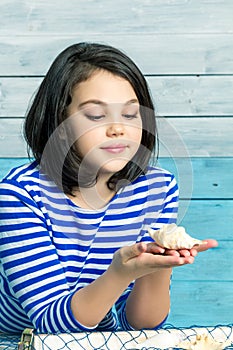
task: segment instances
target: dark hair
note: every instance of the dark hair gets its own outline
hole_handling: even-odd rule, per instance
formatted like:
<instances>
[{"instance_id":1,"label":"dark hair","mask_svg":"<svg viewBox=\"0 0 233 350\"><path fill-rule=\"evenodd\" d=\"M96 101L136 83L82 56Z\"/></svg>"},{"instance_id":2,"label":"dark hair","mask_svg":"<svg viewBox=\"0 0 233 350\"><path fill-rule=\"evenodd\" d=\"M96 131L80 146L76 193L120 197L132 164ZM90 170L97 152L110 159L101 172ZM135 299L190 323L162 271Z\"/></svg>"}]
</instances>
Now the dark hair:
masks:
<instances>
[{"instance_id":1,"label":"dark hair","mask_svg":"<svg viewBox=\"0 0 233 350\"><path fill-rule=\"evenodd\" d=\"M75 85L86 80L97 70L106 70L129 81L134 90L139 102L142 116L142 133L141 146L138 150L133 159L126 164L124 168L116 173L109 179L108 184L109 188L113 189L117 188L117 184L135 180L140 175L146 171L156 140L156 124L153 104L145 78L133 61L125 54L119 50L110 46L97 43L83 43L73 44L59 54L50 67L41 84L27 113L24 128L25 139L35 158L42 168L66 194L72 194L72 189L81 185L86 187L92 185L96 178L81 184L77 174L80 166L81 160L73 145L68 151L64 145L65 140L62 141L52 137L57 127L67 118L66 111L67 107L71 102L72 91ZM42 154L46 147L46 157Z\"/></svg>"}]
</instances>

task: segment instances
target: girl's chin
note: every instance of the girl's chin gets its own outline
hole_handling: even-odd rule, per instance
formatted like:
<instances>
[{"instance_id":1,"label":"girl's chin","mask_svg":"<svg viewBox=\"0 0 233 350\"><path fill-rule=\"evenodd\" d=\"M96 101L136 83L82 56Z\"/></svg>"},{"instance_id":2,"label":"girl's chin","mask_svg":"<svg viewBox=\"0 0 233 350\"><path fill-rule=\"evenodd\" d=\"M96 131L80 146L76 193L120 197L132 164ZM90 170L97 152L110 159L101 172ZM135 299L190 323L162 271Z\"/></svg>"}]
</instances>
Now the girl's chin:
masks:
<instances>
[{"instance_id":1,"label":"girl's chin","mask_svg":"<svg viewBox=\"0 0 233 350\"><path fill-rule=\"evenodd\" d=\"M129 161L115 160L109 162L100 168L100 173L103 173L111 175L123 169L128 162Z\"/></svg>"}]
</instances>

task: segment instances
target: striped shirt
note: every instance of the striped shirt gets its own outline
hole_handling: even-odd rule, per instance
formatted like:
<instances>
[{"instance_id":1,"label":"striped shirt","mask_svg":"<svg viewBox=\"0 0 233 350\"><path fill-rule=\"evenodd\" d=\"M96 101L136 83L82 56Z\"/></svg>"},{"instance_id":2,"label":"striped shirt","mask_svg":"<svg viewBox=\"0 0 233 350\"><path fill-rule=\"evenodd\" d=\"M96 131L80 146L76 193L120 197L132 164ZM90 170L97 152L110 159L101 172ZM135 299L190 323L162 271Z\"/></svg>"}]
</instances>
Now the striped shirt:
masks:
<instances>
[{"instance_id":1,"label":"striped shirt","mask_svg":"<svg viewBox=\"0 0 233 350\"><path fill-rule=\"evenodd\" d=\"M0 332L18 332L27 327L34 328L40 332L88 331L92 329L83 326L74 317L71 310L71 299L74 293L90 283L106 271L112 260L114 252L123 246L130 245L142 241L148 242L152 241L147 232L149 226L157 230L165 223L171 223L176 222L178 202L178 188L173 175L162 169L150 167L146 173L117 193L105 207L94 210L81 208L76 205L50 180L40 173L37 163L33 162L14 169L6 176L0 184ZM125 314L125 306L127 298L133 286L133 281L117 301L114 307L94 329L100 330L133 329L127 322Z\"/></svg>"}]
</instances>

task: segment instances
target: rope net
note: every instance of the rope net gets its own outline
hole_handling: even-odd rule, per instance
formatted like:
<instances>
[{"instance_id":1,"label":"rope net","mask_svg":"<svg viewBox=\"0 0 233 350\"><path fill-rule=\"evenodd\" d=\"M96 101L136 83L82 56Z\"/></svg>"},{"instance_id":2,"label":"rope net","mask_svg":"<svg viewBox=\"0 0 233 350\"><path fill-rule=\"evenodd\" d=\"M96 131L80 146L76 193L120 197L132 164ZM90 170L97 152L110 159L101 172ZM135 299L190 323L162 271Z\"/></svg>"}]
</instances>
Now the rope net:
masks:
<instances>
[{"instance_id":1,"label":"rope net","mask_svg":"<svg viewBox=\"0 0 233 350\"><path fill-rule=\"evenodd\" d=\"M37 334L34 330L26 329L21 336L11 335L0 335L0 350L77 350L81 349L86 350L139 350L153 350L192 349L203 350L207 349L212 350L233 349L233 325L219 325L212 327L206 327L194 326L190 328L176 328L171 325L167 325L161 329L154 331L145 330L139 331L96 332L80 333L71 333L71 332L52 334Z\"/></svg>"}]
</instances>

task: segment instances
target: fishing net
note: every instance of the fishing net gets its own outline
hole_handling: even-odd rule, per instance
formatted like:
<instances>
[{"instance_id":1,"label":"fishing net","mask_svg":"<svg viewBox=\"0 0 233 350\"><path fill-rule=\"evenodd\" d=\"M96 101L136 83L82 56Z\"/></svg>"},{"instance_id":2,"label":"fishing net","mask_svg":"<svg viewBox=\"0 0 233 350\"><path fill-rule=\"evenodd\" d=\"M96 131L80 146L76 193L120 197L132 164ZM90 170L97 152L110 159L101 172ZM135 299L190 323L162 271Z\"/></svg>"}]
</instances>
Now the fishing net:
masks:
<instances>
[{"instance_id":1,"label":"fishing net","mask_svg":"<svg viewBox=\"0 0 233 350\"><path fill-rule=\"evenodd\" d=\"M188 346L196 343L191 349L209 349L213 350L228 349L233 349L233 325L219 325L212 327L205 327L195 326L187 328L176 328L171 325L168 325L156 331L133 331L101 332L73 333L70 332L53 334L39 334L30 329L26 329L21 336L17 335L0 335L0 350L77 350L81 349L90 350L94 349L97 350L140 350L159 350L184 349L179 344L184 343Z\"/></svg>"},{"instance_id":2,"label":"fishing net","mask_svg":"<svg viewBox=\"0 0 233 350\"><path fill-rule=\"evenodd\" d=\"M0 333L0 350L14 350L18 349L18 344L20 341L20 334L6 334Z\"/></svg>"}]
</instances>

